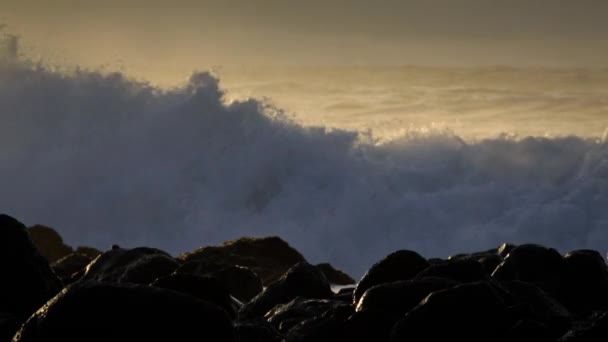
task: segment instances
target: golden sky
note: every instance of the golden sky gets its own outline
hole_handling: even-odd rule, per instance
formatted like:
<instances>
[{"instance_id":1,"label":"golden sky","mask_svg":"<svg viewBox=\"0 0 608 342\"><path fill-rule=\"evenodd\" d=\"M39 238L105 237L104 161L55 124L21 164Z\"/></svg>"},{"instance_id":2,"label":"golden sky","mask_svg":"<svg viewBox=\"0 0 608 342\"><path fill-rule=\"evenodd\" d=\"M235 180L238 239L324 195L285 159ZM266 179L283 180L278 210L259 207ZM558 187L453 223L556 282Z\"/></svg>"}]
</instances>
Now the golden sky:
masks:
<instances>
[{"instance_id":1,"label":"golden sky","mask_svg":"<svg viewBox=\"0 0 608 342\"><path fill-rule=\"evenodd\" d=\"M522 65L608 67L608 0L286 0L183 0L165 1L113 0L99 1L75 0L1 0L0 5L0 22L8 23L11 30L21 35L25 50L55 61L92 65L121 63L139 68L205 68L216 65L385 64L470 65Z\"/></svg>"}]
</instances>

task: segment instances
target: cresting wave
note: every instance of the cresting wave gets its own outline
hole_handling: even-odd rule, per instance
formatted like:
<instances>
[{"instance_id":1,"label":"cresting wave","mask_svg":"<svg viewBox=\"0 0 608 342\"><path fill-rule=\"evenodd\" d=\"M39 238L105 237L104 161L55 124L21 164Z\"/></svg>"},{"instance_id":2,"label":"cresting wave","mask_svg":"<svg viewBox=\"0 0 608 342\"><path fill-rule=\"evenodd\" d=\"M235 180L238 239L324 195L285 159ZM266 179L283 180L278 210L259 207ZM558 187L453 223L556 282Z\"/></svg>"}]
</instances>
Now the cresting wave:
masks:
<instances>
[{"instance_id":1,"label":"cresting wave","mask_svg":"<svg viewBox=\"0 0 608 342\"><path fill-rule=\"evenodd\" d=\"M357 276L389 250L407 248L422 252L426 257L445 256L457 251L484 249L505 241L545 243L566 250L586 247L605 251L608 244L608 144L602 140L572 136L552 138L533 137L516 139L505 137L468 142L449 132L410 132L395 140L379 143L370 135L350 131L300 126L277 109L257 100L225 102L217 79L206 73L194 73L185 86L165 91L129 79L119 73L105 74L83 71L66 74L26 65L4 65L0 66L0 211L22 218L28 224L42 223L56 227L69 243L106 247L111 244L156 246L175 253L245 235L281 235L314 262L327 260Z\"/></svg>"}]
</instances>

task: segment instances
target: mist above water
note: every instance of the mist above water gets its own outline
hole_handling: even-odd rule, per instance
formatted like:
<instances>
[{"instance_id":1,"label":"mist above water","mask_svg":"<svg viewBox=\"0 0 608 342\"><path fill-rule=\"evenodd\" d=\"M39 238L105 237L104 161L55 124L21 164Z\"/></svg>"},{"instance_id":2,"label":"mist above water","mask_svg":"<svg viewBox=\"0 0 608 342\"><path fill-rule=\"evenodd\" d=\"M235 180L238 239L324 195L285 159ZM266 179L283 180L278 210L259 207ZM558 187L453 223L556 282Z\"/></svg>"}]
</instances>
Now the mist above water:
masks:
<instances>
[{"instance_id":1,"label":"mist above water","mask_svg":"<svg viewBox=\"0 0 608 342\"><path fill-rule=\"evenodd\" d=\"M151 245L176 253L242 236L280 235L314 262L328 261L358 276L374 262L395 249L415 249L427 257L446 256L456 251L486 249L505 241L546 243L563 249L592 248L605 252L608 241L608 144L598 134L558 135L552 137L500 135L471 139L448 126L437 129L410 128L405 117L397 135L383 136L346 127L333 129L320 125L305 125L266 102L251 99L228 102L216 78L206 73L194 73L185 85L167 90L134 81L122 74L83 71L61 73L34 66L15 64L0 66L0 209L30 224L41 223L56 227L70 244L105 248L115 243L126 246ZM483 89L467 88L457 100L464 112L468 98L494 98ZM605 109L605 100L597 96L580 105L593 111ZM567 97L539 110L549 117L560 110L559 103L570 103ZM428 86L439 104L450 100L445 90ZM352 99L371 102L365 93L366 83L360 83L361 92L352 92ZM522 133L529 127L529 120L521 120ZM600 132L602 116L593 116ZM541 101L532 96L519 103ZM507 115L499 105L491 110ZM592 97L591 92L583 92L582 99ZM476 121L481 128L485 121L479 116ZM426 99L424 106L432 107L433 101ZM504 108L510 108L511 101L504 101Z\"/></svg>"}]
</instances>

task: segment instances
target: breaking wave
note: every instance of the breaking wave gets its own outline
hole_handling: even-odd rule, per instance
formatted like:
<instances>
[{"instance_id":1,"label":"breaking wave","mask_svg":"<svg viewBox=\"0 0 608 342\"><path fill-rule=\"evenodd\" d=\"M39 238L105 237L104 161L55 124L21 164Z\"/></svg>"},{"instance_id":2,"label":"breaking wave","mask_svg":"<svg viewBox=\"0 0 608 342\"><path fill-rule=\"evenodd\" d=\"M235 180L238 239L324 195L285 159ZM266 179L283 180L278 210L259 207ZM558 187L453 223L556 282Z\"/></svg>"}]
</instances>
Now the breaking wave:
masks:
<instances>
[{"instance_id":1,"label":"breaking wave","mask_svg":"<svg viewBox=\"0 0 608 342\"><path fill-rule=\"evenodd\" d=\"M183 87L163 90L116 73L104 74L91 71L57 72L25 65L2 65L0 75L0 210L15 216L29 224L42 223L56 227L70 244L106 247L114 243L128 246L151 245L176 253L242 236L281 235L314 262L326 260L357 275L393 249L412 248L428 256L446 256L455 251L485 249L505 241L546 243L563 249L594 248L604 252L608 242L608 145L605 140L573 136L516 138L505 136L469 142L446 130L409 131L398 138L380 142L368 133L301 125L270 104L252 99L227 103L216 78L206 73L195 73Z\"/></svg>"}]
</instances>

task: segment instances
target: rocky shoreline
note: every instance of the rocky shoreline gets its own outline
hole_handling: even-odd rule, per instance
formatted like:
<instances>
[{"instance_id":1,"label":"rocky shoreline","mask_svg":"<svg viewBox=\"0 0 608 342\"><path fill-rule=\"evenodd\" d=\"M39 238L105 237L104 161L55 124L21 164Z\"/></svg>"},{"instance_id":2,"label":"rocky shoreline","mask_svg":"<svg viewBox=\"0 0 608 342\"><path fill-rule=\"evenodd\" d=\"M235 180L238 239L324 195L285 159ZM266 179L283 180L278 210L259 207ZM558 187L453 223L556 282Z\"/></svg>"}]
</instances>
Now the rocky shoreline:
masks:
<instances>
[{"instance_id":1,"label":"rocky shoreline","mask_svg":"<svg viewBox=\"0 0 608 342\"><path fill-rule=\"evenodd\" d=\"M328 264L310 265L301 254L278 237L243 238L215 246L209 246L175 257L159 249L144 247L128 249L115 246L105 252L86 247L68 247L52 228L41 226L27 227L10 216L0 215L0 261L4 275L0 284L0 341L200 341L269 342L290 341L491 341L580 342L608 340L608 268L602 254L591 250L578 250L562 255L552 248L531 244L517 246L508 244L482 252L456 255L447 259L426 259L414 251L402 250L393 252L372 266L358 282ZM332 285L342 285L341 291L332 291Z\"/></svg>"}]
</instances>

